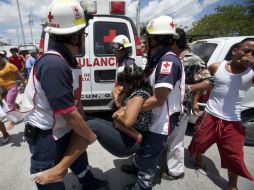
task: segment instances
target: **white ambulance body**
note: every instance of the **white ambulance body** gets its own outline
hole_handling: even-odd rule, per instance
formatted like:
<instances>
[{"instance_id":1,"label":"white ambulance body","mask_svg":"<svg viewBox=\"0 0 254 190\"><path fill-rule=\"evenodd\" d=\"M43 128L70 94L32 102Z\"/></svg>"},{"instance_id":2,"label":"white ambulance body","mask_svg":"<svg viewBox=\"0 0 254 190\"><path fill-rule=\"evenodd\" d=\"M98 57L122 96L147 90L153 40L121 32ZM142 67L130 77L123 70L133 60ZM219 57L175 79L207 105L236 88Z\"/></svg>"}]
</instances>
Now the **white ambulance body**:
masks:
<instances>
[{"instance_id":1,"label":"white ambulance body","mask_svg":"<svg viewBox=\"0 0 254 190\"><path fill-rule=\"evenodd\" d=\"M111 48L111 43L114 37L121 34L127 36L132 44L132 52L131 57L135 59L137 65L141 66L141 54L142 56L140 41L136 29L132 20L124 15L125 13L125 1L110 0L112 1L104 0L99 0L95 1L91 1L91 12L94 12L94 17L90 20L89 25L85 31L89 34L86 38L86 50L85 55L80 55L77 60L82 70L82 93L81 98L83 105L84 111L90 112L99 111L110 111L113 103L112 90L114 86L115 80L116 61ZM47 51L50 47L52 41L49 37L48 34L43 32L39 50Z\"/></svg>"}]
</instances>

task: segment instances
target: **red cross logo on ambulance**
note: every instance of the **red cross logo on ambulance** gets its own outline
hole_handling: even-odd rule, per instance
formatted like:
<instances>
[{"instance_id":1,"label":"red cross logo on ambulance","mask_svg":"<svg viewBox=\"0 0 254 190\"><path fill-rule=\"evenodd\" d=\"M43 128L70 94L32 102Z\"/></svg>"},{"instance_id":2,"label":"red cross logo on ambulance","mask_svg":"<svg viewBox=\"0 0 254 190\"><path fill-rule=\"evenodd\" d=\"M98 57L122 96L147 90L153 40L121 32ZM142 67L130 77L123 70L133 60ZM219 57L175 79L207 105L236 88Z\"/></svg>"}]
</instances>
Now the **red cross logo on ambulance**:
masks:
<instances>
[{"instance_id":1,"label":"red cross logo on ambulance","mask_svg":"<svg viewBox=\"0 0 254 190\"><path fill-rule=\"evenodd\" d=\"M163 61L162 64L160 72L160 74L171 74L171 73L173 62L165 61Z\"/></svg>"}]
</instances>

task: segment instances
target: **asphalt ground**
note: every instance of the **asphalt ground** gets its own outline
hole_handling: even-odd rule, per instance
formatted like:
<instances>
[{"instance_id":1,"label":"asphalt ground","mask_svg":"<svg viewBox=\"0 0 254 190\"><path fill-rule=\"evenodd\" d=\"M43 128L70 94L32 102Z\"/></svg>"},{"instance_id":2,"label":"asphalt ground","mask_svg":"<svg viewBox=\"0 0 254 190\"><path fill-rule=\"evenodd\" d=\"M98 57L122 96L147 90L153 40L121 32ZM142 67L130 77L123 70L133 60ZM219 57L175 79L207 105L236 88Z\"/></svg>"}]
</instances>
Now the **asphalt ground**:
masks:
<instances>
[{"instance_id":1,"label":"asphalt ground","mask_svg":"<svg viewBox=\"0 0 254 190\"><path fill-rule=\"evenodd\" d=\"M29 172L30 160L30 152L27 143L23 141L22 137L23 137L24 124L22 122L10 131L11 139L9 143L4 145L0 143L0 190L35 190L36 188L35 184L31 181ZM220 159L216 145L214 145L205 153L205 163L210 175L205 176L195 170L194 166L188 155L188 150L185 151L185 178L173 181L160 180L158 176L155 181L156 184L154 188L156 190L204 190L202 189L210 190L225 189L227 184L227 171L220 168ZM112 155L102 148L98 142L88 147L89 162L92 168L92 172L99 178L108 180L110 184L111 190L122 190L126 184L133 183L135 180L135 176L128 175L120 171L120 166L124 163L131 163L131 158L118 158ZM246 164L250 172L254 175L254 166L253 162L254 158L254 147L246 146L244 148ZM81 187L76 178L71 171L69 171L64 181L67 190L80 190ZM239 176L239 190L254 190L254 183ZM189 126L185 136L185 148L187 148L190 142L193 128ZM96 116L109 118L110 114L108 113L96 114ZM0 141L2 140L2 136L0 136Z\"/></svg>"}]
</instances>

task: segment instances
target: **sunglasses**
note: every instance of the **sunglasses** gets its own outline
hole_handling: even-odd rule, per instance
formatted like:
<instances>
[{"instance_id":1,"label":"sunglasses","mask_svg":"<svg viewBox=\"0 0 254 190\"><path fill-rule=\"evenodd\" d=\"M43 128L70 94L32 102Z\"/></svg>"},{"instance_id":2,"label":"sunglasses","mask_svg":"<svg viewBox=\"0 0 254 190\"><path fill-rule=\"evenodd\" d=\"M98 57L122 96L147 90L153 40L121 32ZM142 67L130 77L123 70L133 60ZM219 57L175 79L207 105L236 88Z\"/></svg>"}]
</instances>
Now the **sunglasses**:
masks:
<instances>
[{"instance_id":1,"label":"sunglasses","mask_svg":"<svg viewBox=\"0 0 254 190\"><path fill-rule=\"evenodd\" d=\"M124 46L122 44L118 43L112 43L112 49L114 50L118 50L123 48Z\"/></svg>"}]
</instances>

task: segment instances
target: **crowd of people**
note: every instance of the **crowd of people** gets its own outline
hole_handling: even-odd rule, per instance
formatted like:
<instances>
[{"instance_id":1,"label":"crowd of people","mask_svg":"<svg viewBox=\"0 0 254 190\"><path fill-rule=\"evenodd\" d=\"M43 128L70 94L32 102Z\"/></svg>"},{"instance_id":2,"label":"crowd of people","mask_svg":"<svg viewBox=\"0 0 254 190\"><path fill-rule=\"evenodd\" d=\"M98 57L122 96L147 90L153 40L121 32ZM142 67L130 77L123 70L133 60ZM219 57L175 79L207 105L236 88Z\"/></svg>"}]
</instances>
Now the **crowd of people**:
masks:
<instances>
[{"instance_id":1,"label":"crowd of people","mask_svg":"<svg viewBox=\"0 0 254 190\"><path fill-rule=\"evenodd\" d=\"M19 109L19 105L16 103L16 99L19 91L20 93L22 88L23 90L26 85L27 77L34 62L37 57L37 49L30 50L28 55L26 59L19 53L18 48L15 47L10 49L11 56L8 57L7 52L3 50L0 50L0 82L1 94L2 113L8 112L14 110ZM1 117L0 126L3 137L2 143L6 143L10 140L10 136L7 131L12 129L15 125L11 120L6 128L3 121L7 114L3 114Z\"/></svg>"},{"instance_id":2,"label":"crowd of people","mask_svg":"<svg viewBox=\"0 0 254 190\"><path fill-rule=\"evenodd\" d=\"M15 110L20 109L25 126L24 134L32 154L30 171L34 182L39 190L61 190L65 189L63 181L69 167L76 176L84 190L102 190L110 188L108 181L96 178L89 168L88 155L86 149L89 145L98 140L102 147L117 157L126 157L133 156L133 164L120 166L122 171L136 176L135 182L126 186L125 190L149 190L153 188L158 163L165 150L167 167L160 173L162 179L169 180L176 180L184 177L184 137L190 112L199 113L197 103L201 93L207 89L211 92L205 109L195 125L192 140L188 149L195 165L200 173L207 176L207 170L202 155L213 143L217 144L221 158L221 167L228 169L228 190L236 190L238 175L253 180L253 176L249 172L244 163L243 149L244 139L244 130L241 125L240 110L240 102L253 83L254 75L254 39L246 39L235 46L232 51L232 60L211 64L208 68L202 59L192 53L186 42L186 35L183 29L176 27L173 19L168 16L159 16L148 23L143 43L144 54L142 68L135 64L135 59L130 57L132 44L125 35L117 35L112 42L112 49L117 60L116 81L112 92L115 102L113 108L112 121L107 121L100 118L89 117L85 119L80 99L81 94L80 77L81 71L74 56L85 50L85 37L84 32L90 19L79 3L75 1L61 2L61 7L57 2L53 2L47 11L54 16L55 24L50 18L45 30L54 40L53 48L38 58L36 51L30 51L31 55L24 64L24 58L18 55L15 48L11 50L12 55L8 60L4 52L0 51L0 114L1 119ZM19 108L15 104L17 93L16 78L21 80L25 88L22 104ZM10 136L5 127L4 123L0 121L0 128L4 138L3 143L7 142ZM27 82L21 73L25 67L30 74ZM224 103L225 97L230 103ZM64 10L65 18L61 17ZM75 15L72 10L75 6Z\"/></svg>"}]
</instances>

